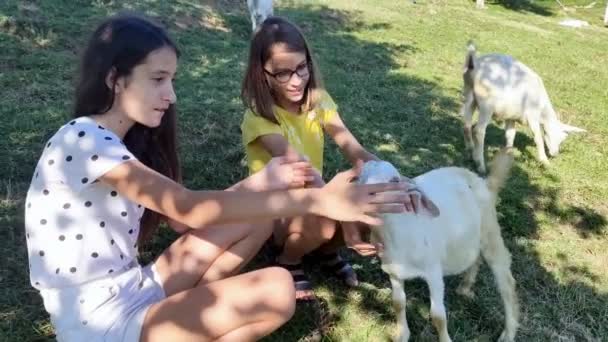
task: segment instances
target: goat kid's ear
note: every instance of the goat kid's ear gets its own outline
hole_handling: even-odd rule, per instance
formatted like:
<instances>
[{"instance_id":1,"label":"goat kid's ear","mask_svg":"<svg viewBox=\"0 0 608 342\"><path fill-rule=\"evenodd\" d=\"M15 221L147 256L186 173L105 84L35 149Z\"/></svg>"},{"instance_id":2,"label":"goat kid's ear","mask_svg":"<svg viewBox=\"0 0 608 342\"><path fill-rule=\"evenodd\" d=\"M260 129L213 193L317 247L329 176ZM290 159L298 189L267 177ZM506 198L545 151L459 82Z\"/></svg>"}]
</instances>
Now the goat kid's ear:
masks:
<instances>
[{"instance_id":1,"label":"goat kid's ear","mask_svg":"<svg viewBox=\"0 0 608 342\"><path fill-rule=\"evenodd\" d=\"M569 133L579 133L586 132L586 130L584 129L573 126L567 124L561 123L561 127L564 132Z\"/></svg>"}]
</instances>

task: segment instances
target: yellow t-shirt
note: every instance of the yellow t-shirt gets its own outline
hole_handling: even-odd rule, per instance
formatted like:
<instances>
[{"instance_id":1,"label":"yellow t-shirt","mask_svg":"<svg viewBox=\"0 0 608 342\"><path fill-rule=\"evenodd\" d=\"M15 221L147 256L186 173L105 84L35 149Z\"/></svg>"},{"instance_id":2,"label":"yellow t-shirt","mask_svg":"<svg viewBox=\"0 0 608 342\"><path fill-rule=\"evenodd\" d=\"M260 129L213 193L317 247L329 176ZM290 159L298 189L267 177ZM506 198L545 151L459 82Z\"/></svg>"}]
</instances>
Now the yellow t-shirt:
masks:
<instances>
[{"instance_id":1,"label":"yellow t-shirt","mask_svg":"<svg viewBox=\"0 0 608 342\"><path fill-rule=\"evenodd\" d=\"M278 125L248 110L245 113L241 126L243 144L245 148L250 175L262 169L270 161L271 156L256 139L261 136L272 134L279 134L286 138L289 144L301 154L309 158L310 163L321 173L323 169L324 123L329 121L337 112L337 106L329 95L325 91L318 106L307 113L295 114L274 105L275 116L279 124Z\"/></svg>"}]
</instances>

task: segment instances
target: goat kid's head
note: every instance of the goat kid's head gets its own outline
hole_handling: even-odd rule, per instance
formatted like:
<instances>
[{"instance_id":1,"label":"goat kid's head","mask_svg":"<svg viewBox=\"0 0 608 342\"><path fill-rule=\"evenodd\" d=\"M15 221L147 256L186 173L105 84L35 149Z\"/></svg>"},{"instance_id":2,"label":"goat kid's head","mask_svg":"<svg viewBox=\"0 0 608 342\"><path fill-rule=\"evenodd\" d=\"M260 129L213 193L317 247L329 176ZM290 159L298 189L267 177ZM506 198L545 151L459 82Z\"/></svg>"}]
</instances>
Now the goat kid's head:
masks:
<instances>
[{"instance_id":1,"label":"goat kid's head","mask_svg":"<svg viewBox=\"0 0 608 342\"><path fill-rule=\"evenodd\" d=\"M556 156L559 152L560 144L565 140L569 133L575 133L586 132L586 130L573 126L565 124L556 120L546 128L544 138L550 156Z\"/></svg>"},{"instance_id":2,"label":"goat kid's head","mask_svg":"<svg viewBox=\"0 0 608 342\"><path fill-rule=\"evenodd\" d=\"M372 160L365 163L362 168L361 172L358 178L358 184L372 184L394 182L401 182L401 177L399 171L390 163L386 161L376 161Z\"/></svg>"}]
</instances>

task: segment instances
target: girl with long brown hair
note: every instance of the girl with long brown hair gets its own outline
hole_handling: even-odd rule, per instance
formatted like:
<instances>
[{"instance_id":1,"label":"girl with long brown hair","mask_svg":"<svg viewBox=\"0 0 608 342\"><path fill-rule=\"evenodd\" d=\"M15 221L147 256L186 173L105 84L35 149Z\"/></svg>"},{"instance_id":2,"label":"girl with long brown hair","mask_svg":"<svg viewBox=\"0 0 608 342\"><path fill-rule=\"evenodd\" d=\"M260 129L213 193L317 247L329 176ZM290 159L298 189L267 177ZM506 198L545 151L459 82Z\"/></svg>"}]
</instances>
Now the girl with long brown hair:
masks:
<instances>
[{"instance_id":1,"label":"girl with long brown hair","mask_svg":"<svg viewBox=\"0 0 608 342\"><path fill-rule=\"evenodd\" d=\"M106 19L94 32L84 53L80 79L76 93L75 117L59 129L47 142L34 172L26 200L25 225L32 285L39 290L59 341L251 341L268 334L288 320L294 311L293 283L290 274L279 268L267 268L243 274L237 274L271 234L273 218L310 214L326 216L339 220L380 224L374 213L403 211L404 192L401 184L362 186L350 184L354 171L342 172L322 189L296 189L313 178L309 163L285 157L274 158L259 172L224 191L193 191L180 184L181 176L176 147L176 95L173 88L179 53L164 29L138 16L122 15ZM137 261L138 246L154 232L161 220L182 235L150 264L141 266Z\"/></svg>"}]
</instances>

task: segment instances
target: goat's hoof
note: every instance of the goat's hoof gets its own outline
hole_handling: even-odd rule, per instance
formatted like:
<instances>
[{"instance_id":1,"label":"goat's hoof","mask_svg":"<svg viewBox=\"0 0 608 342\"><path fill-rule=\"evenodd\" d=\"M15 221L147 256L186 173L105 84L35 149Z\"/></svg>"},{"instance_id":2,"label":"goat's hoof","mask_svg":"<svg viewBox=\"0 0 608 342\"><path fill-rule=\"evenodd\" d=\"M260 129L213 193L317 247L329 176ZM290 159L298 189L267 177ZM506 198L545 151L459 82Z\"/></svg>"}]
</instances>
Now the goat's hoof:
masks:
<instances>
[{"instance_id":1,"label":"goat's hoof","mask_svg":"<svg viewBox=\"0 0 608 342\"><path fill-rule=\"evenodd\" d=\"M470 288L466 288L460 287L456 289L456 293L471 300L475 298L475 294Z\"/></svg>"},{"instance_id":2,"label":"goat's hoof","mask_svg":"<svg viewBox=\"0 0 608 342\"><path fill-rule=\"evenodd\" d=\"M482 176L486 174L486 170L485 163L481 163L483 162L474 158L473 157L473 161L478 174L482 175Z\"/></svg>"},{"instance_id":3,"label":"goat's hoof","mask_svg":"<svg viewBox=\"0 0 608 342\"><path fill-rule=\"evenodd\" d=\"M548 168L550 167L550 163L548 159L543 159L539 160L541 164L544 168Z\"/></svg>"},{"instance_id":4,"label":"goat's hoof","mask_svg":"<svg viewBox=\"0 0 608 342\"><path fill-rule=\"evenodd\" d=\"M514 336L509 336L510 334L506 331L508 330L503 330L503 331L497 341L498 342L513 342L514 340Z\"/></svg>"},{"instance_id":5,"label":"goat's hoof","mask_svg":"<svg viewBox=\"0 0 608 342\"><path fill-rule=\"evenodd\" d=\"M400 333L395 336L392 340L394 342L408 342L410 337L410 336L409 332L405 333Z\"/></svg>"}]
</instances>

